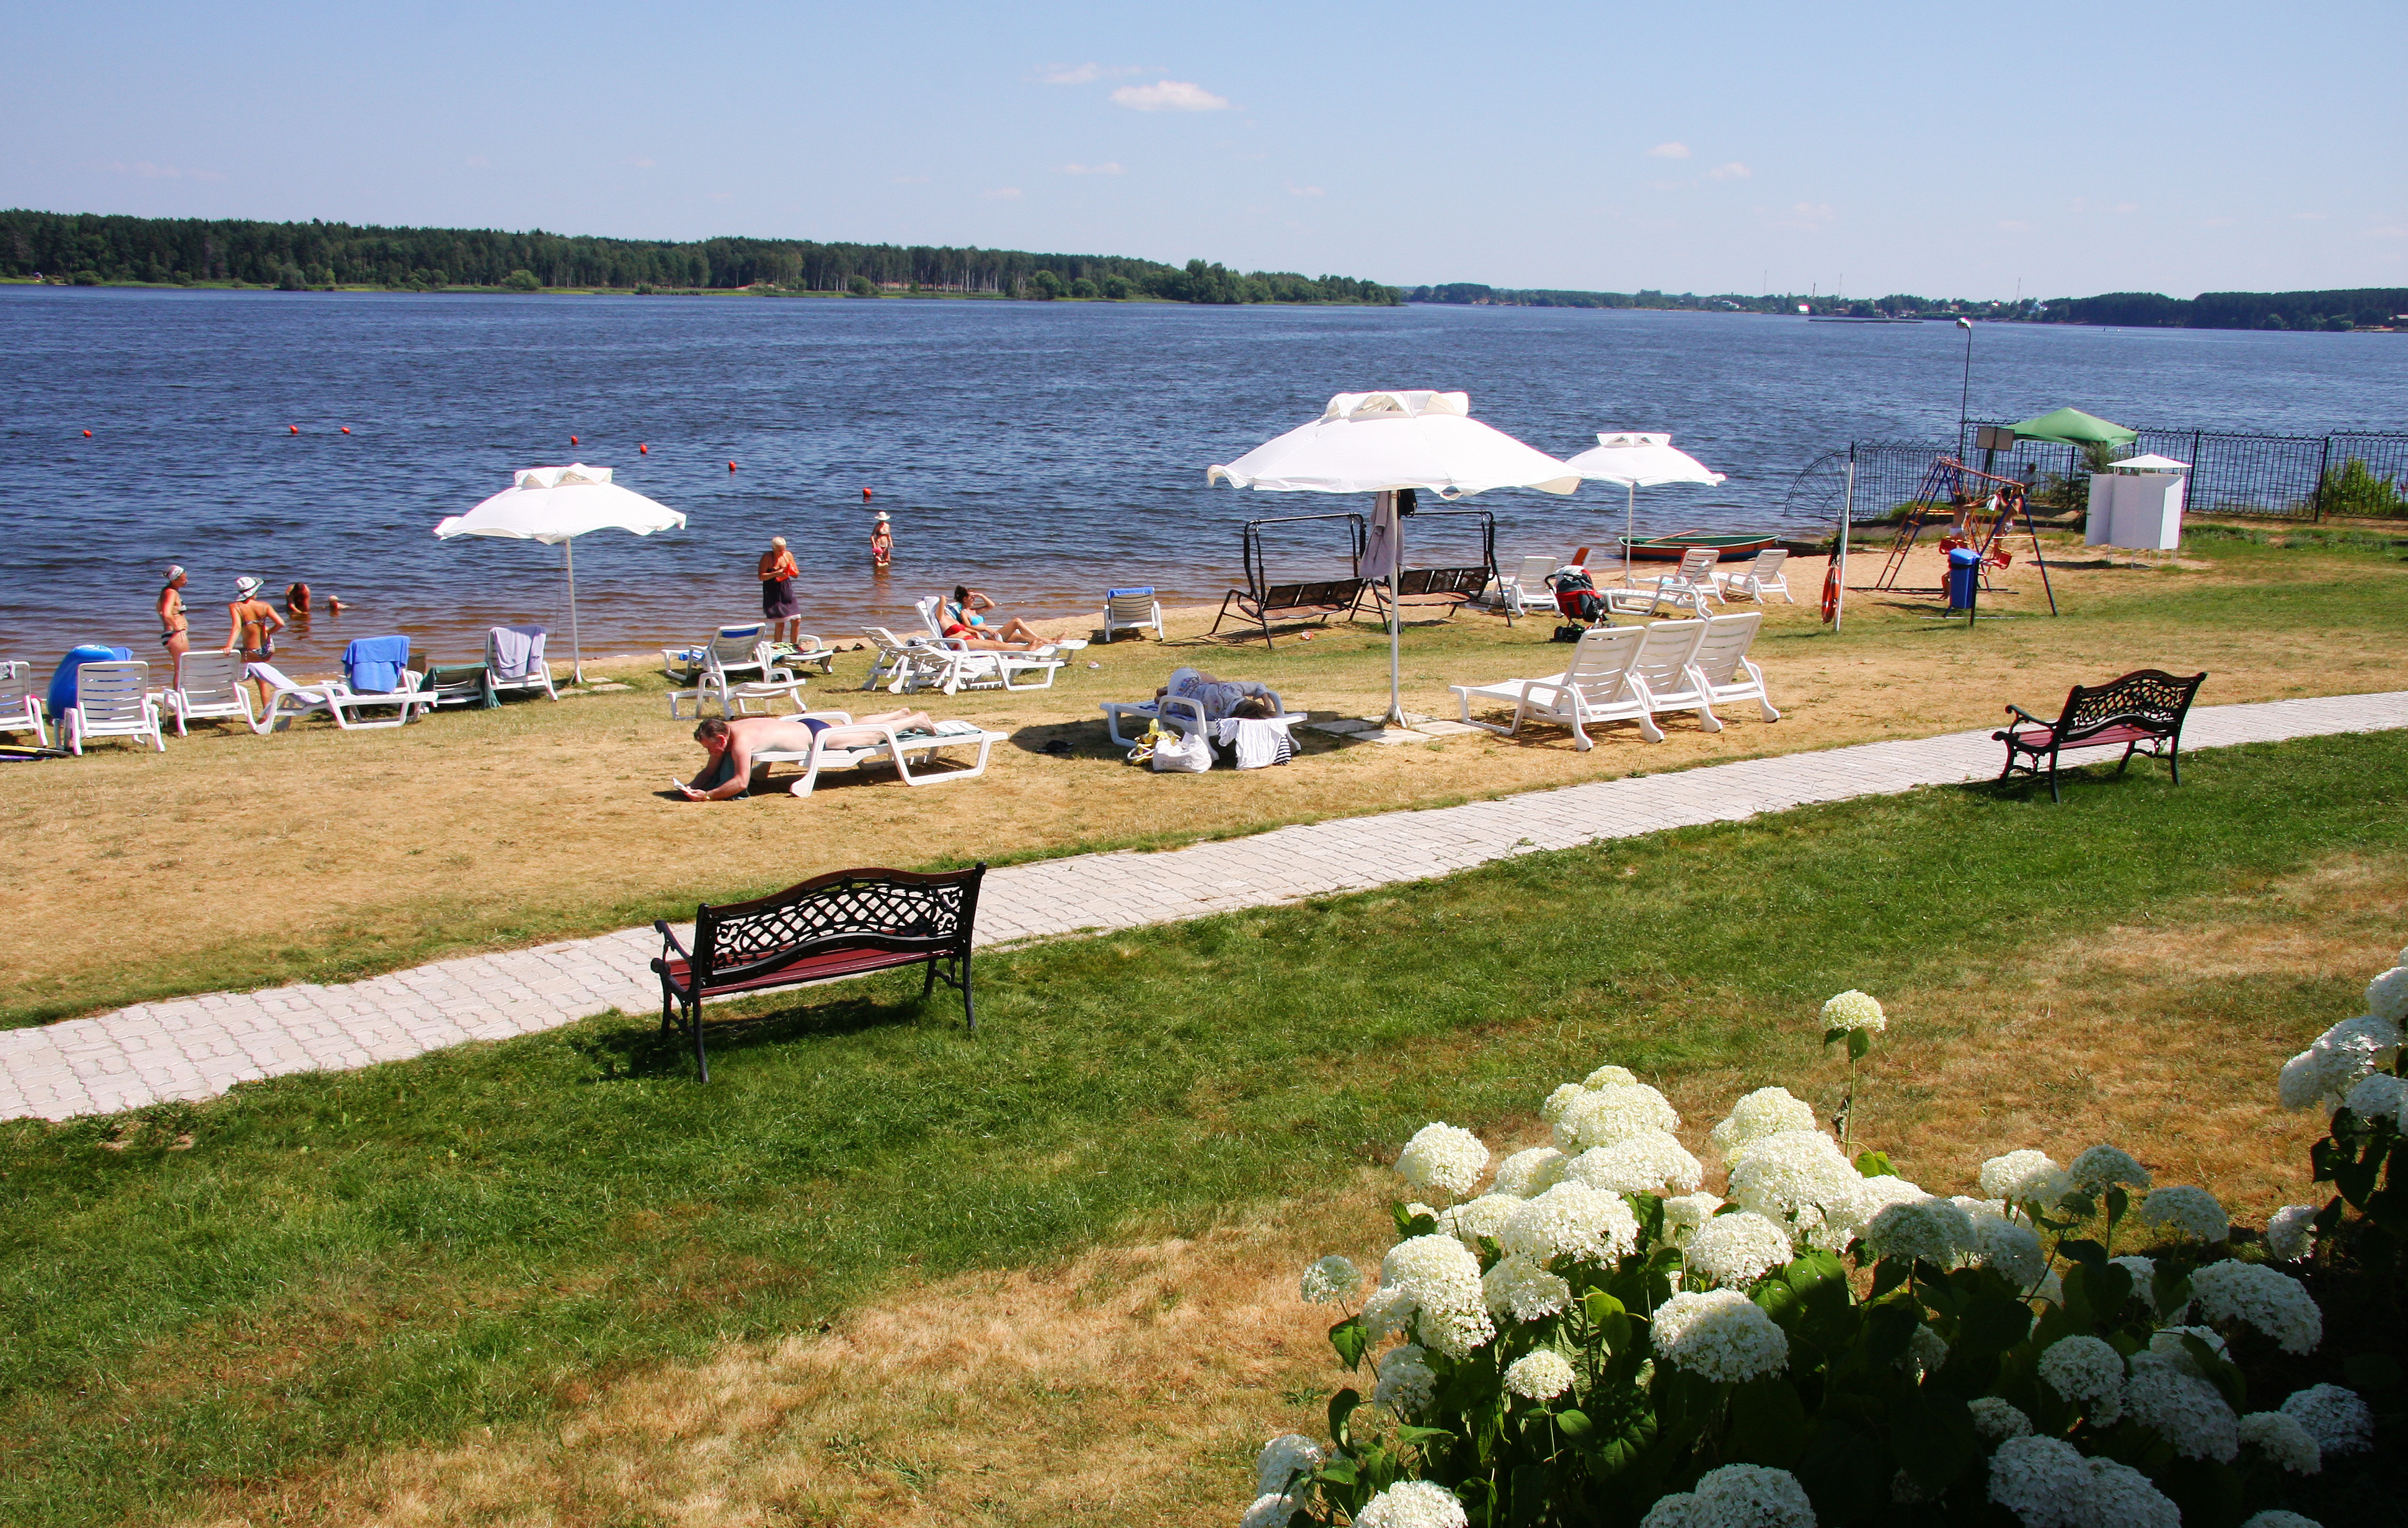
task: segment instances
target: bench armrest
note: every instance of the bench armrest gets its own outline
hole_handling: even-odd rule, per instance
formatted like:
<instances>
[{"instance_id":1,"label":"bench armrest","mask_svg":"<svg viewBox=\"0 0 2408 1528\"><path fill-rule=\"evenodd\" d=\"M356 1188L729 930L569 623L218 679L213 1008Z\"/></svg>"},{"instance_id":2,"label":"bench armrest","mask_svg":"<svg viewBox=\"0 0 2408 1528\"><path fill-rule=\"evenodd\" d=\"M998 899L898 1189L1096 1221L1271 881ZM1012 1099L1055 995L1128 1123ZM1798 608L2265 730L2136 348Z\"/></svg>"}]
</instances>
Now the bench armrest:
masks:
<instances>
[{"instance_id":1,"label":"bench armrest","mask_svg":"<svg viewBox=\"0 0 2408 1528\"><path fill-rule=\"evenodd\" d=\"M2047 727L2053 725L2049 720L2034 715L2018 705L2009 704L2005 709L2014 716L2036 727Z\"/></svg>"},{"instance_id":2,"label":"bench armrest","mask_svg":"<svg viewBox=\"0 0 2408 1528\"><path fill-rule=\"evenodd\" d=\"M681 958L692 961L691 954L678 939L670 926L664 920L655 920L653 927L661 935L665 944L665 952L673 951Z\"/></svg>"}]
</instances>

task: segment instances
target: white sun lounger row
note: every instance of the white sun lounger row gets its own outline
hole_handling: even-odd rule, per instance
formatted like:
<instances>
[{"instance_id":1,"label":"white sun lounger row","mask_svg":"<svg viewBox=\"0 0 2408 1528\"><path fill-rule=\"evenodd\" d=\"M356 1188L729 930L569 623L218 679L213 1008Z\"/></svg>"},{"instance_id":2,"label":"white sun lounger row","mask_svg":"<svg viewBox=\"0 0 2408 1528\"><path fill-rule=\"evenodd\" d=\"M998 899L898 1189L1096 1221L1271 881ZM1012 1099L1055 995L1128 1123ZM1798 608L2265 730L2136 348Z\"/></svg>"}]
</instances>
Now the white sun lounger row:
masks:
<instances>
[{"instance_id":1,"label":"white sun lounger row","mask_svg":"<svg viewBox=\"0 0 2408 1528\"><path fill-rule=\"evenodd\" d=\"M803 766L803 773L787 787L794 796L810 797L822 771L838 769L855 769L873 763L892 763L904 786L918 786L979 778L984 774L993 744L1008 736L962 720L944 720L927 731L899 731L889 724L859 723L882 734L877 742L853 746L830 745L827 731L816 733L810 750L766 751L752 755L754 763L792 763ZM939 749L975 745L978 755L972 767L928 773L926 768ZM810 711L788 718L828 722L832 728L854 726L850 713L839 711ZM922 772L915 776L910 760L916 755Z\"/></svg>"},{"instance_id":2,"label":"white sun lounger row","mask_svg":"<svg viewBox=\"0 0 2408 1528\"><path fill-rule=\"evenodd\" d=\"M1653 623L1645 627L1598 627L1583 635L1566 671L1542 678L1509 680L1483 685L1451 686L1459 699L1463 722L1511 736L1529 720L1568 726L1580 751L1594 746L1584 728L1612 722L1634 721L1646 742L1662 741L1656 716L1694 710L1708 732L1723 729L1712 707L1756 700L1768 722L1780 719L1766 694L1762 671L1745 656L1763 618L1760 612L1742 614ZM1512 707L1513 717L1508 726L1478 720L1471 714L1475 700L1489 708Z\"/></svg>"}]
</instances>

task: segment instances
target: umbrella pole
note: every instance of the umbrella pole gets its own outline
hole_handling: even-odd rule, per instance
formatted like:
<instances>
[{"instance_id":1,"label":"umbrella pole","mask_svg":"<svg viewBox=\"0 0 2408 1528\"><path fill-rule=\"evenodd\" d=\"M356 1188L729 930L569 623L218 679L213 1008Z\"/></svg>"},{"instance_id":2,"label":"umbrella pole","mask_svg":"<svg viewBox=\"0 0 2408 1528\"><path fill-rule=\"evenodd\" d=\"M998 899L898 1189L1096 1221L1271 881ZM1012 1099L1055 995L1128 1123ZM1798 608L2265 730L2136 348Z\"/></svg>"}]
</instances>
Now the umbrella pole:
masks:
<instances>
[{"instance_id":1,"label":"umbrella pole","mask_svg":"<svg viewBox=\"0 0 2408 1528\"><path fill-rule=\"evenodd\" d=\"M1391 646L1391 703L1383 722L1385 726L1400 728L1406 725L1400 699L1400 604L1398 597L1399 576L1404 559L1402 519L1400 514L1396 520L1395 558L1388 577Z\"/></svg>"},{"instance_id":2,"label":"umbrella pole","mask_svg":"<svg viewBox=\"0 0 2408 1528\"><path fill-rule=\"evenodd\" d=\"M1627 509L1626 536L1622 548L1623 559L1622 581L1626 588L1631 584L1631 560L1634 555L1632 541L1635 537L1635 483L1627 484Z\"/></svg>"},{"instance_id":3,"label":"umbrella pole","mask_svg":"<svg viewBox=\"0 0 2408 1528\"><path fill-rule=\"evenodd\" d=\"M580 685L584 683L581 670L581 643L579 636L574 577L573 538L565 538L563 543L566 571L572 635L573 681Z\"/></svg>"},{"instance_id":4,"label":"umbrella pole","mask_svg":"<svg viewBox=\"0 0 2408 1528\"><path fill-rule=\"evenodd\" d=\"M1839 577L1834 603L1832 626L1835 636L1841 631L1843 617L1847 558L1853 514L1853 503L1856 476L1856 464L1852 459L1847 468L1846 485L1835 552Z\"/></svg>"}]
</instances>

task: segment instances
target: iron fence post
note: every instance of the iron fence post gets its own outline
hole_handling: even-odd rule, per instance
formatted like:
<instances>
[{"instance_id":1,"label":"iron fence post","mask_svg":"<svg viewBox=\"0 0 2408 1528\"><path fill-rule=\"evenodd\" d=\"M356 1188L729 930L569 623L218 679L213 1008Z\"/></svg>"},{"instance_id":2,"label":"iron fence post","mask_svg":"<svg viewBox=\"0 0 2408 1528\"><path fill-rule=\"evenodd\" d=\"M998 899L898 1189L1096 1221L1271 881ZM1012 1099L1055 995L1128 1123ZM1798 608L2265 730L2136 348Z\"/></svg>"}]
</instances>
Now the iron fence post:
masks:
<instances>
[{"instance_id":1,"label":"iron fence post","mask_svg":"<svg viewBox=\"0 0 2408 1528\"><path fill-rule=\"evenodd\" d=\"M2312 498L2312 524L2321 524L2322 510L2329 467L2331 436L2323 438L2318 475L2315 489Z\"/></svg>"}]
</instances>

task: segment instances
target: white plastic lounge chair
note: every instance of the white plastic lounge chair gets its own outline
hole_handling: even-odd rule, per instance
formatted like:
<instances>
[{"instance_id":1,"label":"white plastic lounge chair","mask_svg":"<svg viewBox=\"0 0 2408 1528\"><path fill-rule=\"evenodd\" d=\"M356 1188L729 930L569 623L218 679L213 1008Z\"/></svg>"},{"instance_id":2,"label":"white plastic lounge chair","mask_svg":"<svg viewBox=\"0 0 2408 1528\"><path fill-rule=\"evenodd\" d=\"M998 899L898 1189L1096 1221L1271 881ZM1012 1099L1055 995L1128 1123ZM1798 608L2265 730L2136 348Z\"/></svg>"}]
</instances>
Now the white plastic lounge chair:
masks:
<instances>
[{"instance_id":1,"label":"white plastic lounge chair","mask_svg":"<svg viewBox=\"0 0 2408 1528\"><path fill-rule=\"evenodd\" d=\"M817 665L824 675L832 673L838 652L816 634L797 633L793 651L775 655L777 666L793 670L806 664Z\"/></svg>"},{"instance_id":2,"label":"white plastic lounge chair","mask_svg":"<svg viewBox=\"0 0 2408 1528\"><path fill-rule=\"evenodd\" d=\"M86 742L112 736L150 741L157 752L165 753L161 704L148 692L148 662L131 660L84 663L76 670L76 701L66 712L64 731L67 749L79 757Z\"/></svg>"},{"instance_id":3,"label":"white plastic lounge chair","mask_svg":"<svg viewBox=\"0 0 2408 1528\"><path fill-rule=\"evenodd\" d=\"M1167 728L1185 733L1207 732L1227 711L1216 714L1200 699L1174 693L1140 702L1105 702L1098 705L1107 716L1108 734L1114 744L1125 747L1133 746L1138 740L1122 734L1123 718L1129 718L1140 729L1157 721ZM1232 708L1237 700L1250 695L1268 699L1278 715L1303 720L1309 714L1291 713L1279 694L1255 682L1229 682L1231 687L1223 704ZM1174 692L1197 670L1184 666L1173 670L1167 686Z\"/></svg>"},{"instance_id":4,"label":"white plastic lounge chair","mask_svg":"<svg viewBox=\"0 0 2408 1528\"><path fill-rule=\"evenodd\" d=\"M539 690L555 702L559 698L544 653L547 633L543 627L488 628L485 646L485 662L489 685L496 692L510 690ZM523 660L514 664L504 661L509 636L514 633L527 639L527 651Z\"/></svg>"},{"instance_id":5,"label":"white plastic lounge chair","mask_svg":"<svg viewBox=\"0 0 2408 1528\"><path fill-rule=\"evenodd\" d=\"M250 690L244 685L241 660L232 652L190 652L182 659L178 685L164 692L165 707L174 716L179 737L188 735L188 723L208 719L239 720L256 732L257 728Z\"/></svg>"},{"instance_id":6,"label":"white plastic lounge chair","mask_svg":"<svg viewBox=\"0 0 2408 1528\"><path fill-rule=\"evenodd\" d=\"M1713 547L1692 547L1684 551L1677 569L1655 581L1656 599L1676 606L1692 608L1700 618L1711 614L1707 602L1716 596L1715 572L1719 553Z\"/></svg>"},{"instance_id":7,"label":"white plastic lounge chair","mask_svg":"<svg viewBox=\"0 0 2408 1528\"><path fill-rule=\"evenodd\" d=\"M1719 594L1726 600L1743 596L1763 604L1770 594L1778 593L1788 602L1797 603L1787 586L1784 566L1788 554L1784 548L1770 548L1758 553L1751 563L1728 571L1717 570L1714 576Z\"/></svg>"},{"instance_id":8,"label":"white plastic lounge chair","mask_svg":"<svg viewBox=\"0 0 2408 1528\"><path fill-rule=\"evenodd\" d=\"M22 661L0 662L0 734L33 730L40 746L50 746L44 699L34 687L29 663Z\"/></svg>"},{"instance_id":9,"label":"white plastic lounge chair","mask_svg":"<svg viewBox=\"0 0 2408 1528\"><path fill-rule=\"evenodd\" d=\"M922 617L926 629L925 635L932 640L943 640L945 636L943 611L945 600L943 596L928 596L915 601L915 609Z\"/></svg>"},{"instance_id":10,"label":"white plastic lounge chair","mask_svg":"<svg viewBox=\"0 0 2408 1528\"><path fill-rule=\"evenodd\" d=\"M672 718L682 716L681 704L692 702L695 718L703 715L706 702L715 698L724 717L751 714L754 702L790 712L804 704L800 695L807 678L773 662L761 665L758 678L739 681L722 660L719 644L714 643L700 650L702 667L693 686L669 690L667 697ZM735 672L752 671L752 665L744 662Z\"/></svg>"},{"instance_id":11,"label":"white plastic lounge chair","mask_svg":"<svg viewBox=\"0 0 2408 1528\"><path fill-rule=\"evenodd\" d=\"M722 668L734 674L766 678L770 659L763 650L769 645L765 623L755 621L721 627L710 641L696 647L663 650L665 675L681 685L692 685L704 670L706 654L715 654Z\"/></svg>"},{"instance_id":12,"label":"white plastic lounge chair","mask_svg":"<svg viewBox=\"0 0 2408 1528\"><path fill-rule=\"evenodd\" d=\"M1156 641L1164 639L1161 606L1152 586L1108 590L1104 613L1104 641L1111 643L1118 632L1152 630Z\"/></svg>"},{"instance_id":13,"label":"white plastic lounge chair","mask_svg":"<svg viewBox=\"0 0 2408 1528\"><path fill-rule=\"evenodd\" d=\"M343 729L374 729L401 727L435 706L435 695L418 688L422 674L404 669L405 688L390 692L355 692L338 680L303 686L271 665L254 662L247 667L247 676L268 685L271 698L266 714L252 725L262 733L286 727L292 720L322 710ZM364 721L353 714L359 709L394 708L395 716Z\"/></svg>"},{"instance_id":14,"label":"white plastic lounge chair","mask_svg":"<svg viewBox=\"0 0 2408 1528\"><path fill-rule=\"evenodd\" d=\"M940 683L944 671L953 663L954 650L937 648L934 639L924 637L906 638L886 627L866 627L865 631L876 654L863 686L866 691L884 687L892 693L899 693Z\"/></svg>"},{"instance_id":15,"label":"white plastic lounge chair","mask_svg":"<svg viewBox=\"0 0 2408 1528\"><path fill-rule=\"evenodd\" d=\"M1499 605L1516 617L1534 611L1554 612L1557 608L1546 582L1561 564L1553 555L1525 555L1514 572L1500 575L1498 582Z\"/></svg>"},{"instance_id":16,"label":"white plastic lounge chair","mask_svg":"<svg viewBox=\"0 0 2408 1528\"><path fill-rule=\"evenodd\" d=\"M1633 696L1642 701L1654 716L1683 711L1698 711L1703 730L1719 733L1724 724L1712 713L1710 699L1691 672L1692 665L1713 618L1653 622L1643 629L1643 641L1631 665L1629 685Z\"/></svg>"},{"instance_id":17,"label":"white plastic lounge chair","mask_svg":"<svg viewBox=\"0 0 2408 1528\"><path fill-rule=\"evenodd\" d=\"M1617 721L1635 721L1646 742L1660 742L1664 736L1652 721L1646 701L1629 684L1631 670L1648 635L1644 627L1594 627L1582 636L1567 671L1544 678L1511 680L1482 685L1450 687L1458 695L1463 722L1510 737L1526 721L1540 720L1568 727L1580 752L1595 746L1584 729L1590 726ZM1512 706L1514 714L1511 725L1502 726L1475 719L1470 710L1475 699L1492 706Z\"/></svg>"},{"instance_id":18,"label":"white plastic lounge chair","mask_svg":"<svg viewBox=\"0 0 2408 1528\"><path fill-rule=\"evenodd\" d=\"M769 751L752 755L755 763L801 763L804 772L788 788L795 797L810 797L822 771L837 769L855 769L872 763L892 763L904 786L918 786L979 778L985 772L992 746L1008 734L989 731L966 721L946 719L928 731L900 731L886 724L864 724L882 734L878 742L864 745L829 746L825 731L816 735L809 751ZM974 745L978 748L975 761L969 768L925 772L939 750ZM788 719L820 719L838 728L854 725L849 713L838 711L807 712ZM913 774L911 760L916 756L922 773Z\"/></svg>"},{"instance_id":19,"label":"white plastic lounge chair","mask_svg":"<svg viewBox=\"0 0 2408 1528\"><path fill-rule=\"evenodd\" d=\"M1762 670L1746 656L1763 619L1761 611L1712 617L1690 665L1691 685L1711 703L1727 705L1753 699L1759 705L1765 722L1779 721L1780 714L1768 699Z\"/></svg>"}]
</instances>

